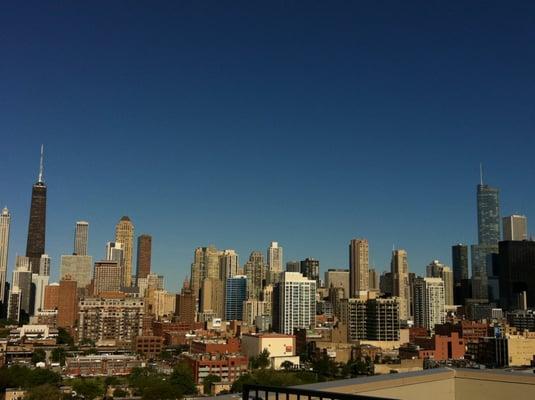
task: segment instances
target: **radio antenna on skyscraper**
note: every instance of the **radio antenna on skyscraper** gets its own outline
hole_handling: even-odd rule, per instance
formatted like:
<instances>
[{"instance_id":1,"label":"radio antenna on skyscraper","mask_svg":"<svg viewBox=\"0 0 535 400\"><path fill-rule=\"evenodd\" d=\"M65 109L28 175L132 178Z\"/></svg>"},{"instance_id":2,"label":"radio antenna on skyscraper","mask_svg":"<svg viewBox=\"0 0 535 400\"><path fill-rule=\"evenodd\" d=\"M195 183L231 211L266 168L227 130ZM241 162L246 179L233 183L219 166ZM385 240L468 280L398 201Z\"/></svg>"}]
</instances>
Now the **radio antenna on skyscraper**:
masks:
<instances>
[{"instance_id":1,"label":"radio antenna on skyscraper","mask_svg":"<svg viewBox=\"0 0 535 400\"><path fill-rule=\"evenodd\" d=\"M40 166L38 180L39 183L45 183L43 182L44 168L44 146L42 143L41 147L40 160Z\"/></svg>"},{"instance_id":2,"label":"radio antenna on skyscraper","mask_svg":"<svg viewBox=\"0 0 535 400\"><path fill-rule=\"evenodd\" d=\"M480 185L483 185L483 170L482 163L480 163Z\"/></svg>"}]
</instances>

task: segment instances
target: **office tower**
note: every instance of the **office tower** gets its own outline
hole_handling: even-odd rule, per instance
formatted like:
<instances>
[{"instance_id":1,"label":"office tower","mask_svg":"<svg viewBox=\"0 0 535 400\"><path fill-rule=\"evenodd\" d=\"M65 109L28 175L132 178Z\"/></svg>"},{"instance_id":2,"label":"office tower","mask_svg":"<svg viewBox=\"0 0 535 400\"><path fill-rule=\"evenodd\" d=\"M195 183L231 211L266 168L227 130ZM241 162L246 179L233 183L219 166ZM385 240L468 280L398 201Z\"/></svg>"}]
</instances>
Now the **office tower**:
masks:
<instances>
[{"instance_id":1,"label":"office tower","mask_svg":"<svg viewBox=\"0 0 535 400\"><path fill-rule=\"evenodd\" d=\"M511 310L517 307L519 295L525 292L528 308L535 308L535 241L529 241L503 241L499 243L499 253L498 258L499 278L500 305L506 310Z\"/></svg>"},{"instance_id":2,"label":"office tower","mask_svg":"<svg viewBox=\"0 0 535 400\"><path fill-rule=\"evenodd\" d=\"M40 258L39 263L39 267L38 274L41 275L45 275L50 276L50 269L51 261L50 257L46 254L42 254Z\"/></svg>"},{"instance_id":3,"label":"office tower","mask_svg":"<svg viewBox=\"0 0 535 400\"><path fill-rule=\"evenodd\" d=\"M243 314L243 303L247 298L247 277L243 275L236 275L227 279L226 284L225 307L225 319L229 321L232 320L242 320Z\"/></svg>"},{"instance_id":4,"label":"office tower","mask_svg":"<svg viewBox=\"0 0 535 400\"><path fill-rule=\"evenodd\" d=\"M453 294L454 290L454 281L452 269L444 265L437 260L433 260L426 268L426 276L429 277L441 278L444 283L445 305L453 305L454 303Z\"/></svg>"},{"instance_id":5,"label":"office tower","mask_svg":"<svg viewBox=\"0 0 535 400\"><path fill-rule=\"evenodd\" d=\"M59 283L51 283L45 287L44 294L44 299L43 310L52 310L57 309L59 302L60 291L60 287Z\"/></svg>"},{"instance_id":6,"label":"office tower","mask_svg":"<svg viewBox=\"0 0 535 400\"><path fill-rule=\"evenodd\" d=\"M370 268L369 271L369 290L374 291L379 291L379 276L377 272L374 268Z\"/></svg>"},{"instance_id":7,"label":"office tower","mask_svg":"<svg viewBox=\"0 0 535 400\"><path fill-rule=\"evenodd\" d=\"M205 278L202 282L199 309L205 321L211 318L224 318L224 313L225 302L224 299L224 285L222 281L217 278Z\"/></svg>"},{"instance_id":8,"label":"office tower","mask_svg":"<svg viewBox=\"0 0 535 400\"><path fill-rule=\"evenodd\" d=\"M526 216L522 215L511 215L503 218L503 241L510 241L514 240L519 241L526 240L528 239L527 232L527 220Z\"/></svg>"},{"instance_id":9,"label":"office tower","mask_svg":"<svg viewBox=\"0 0 535 400\"><path fill-rule=\"evenodd\" d=\"M264 302L265 306L263 315L266 315L271 316L272 314L273 301L274 285L272 284L267 284L262 290L261 296L261 300Z\"/></svg>"},{"instance_id":10,"label":"office tower","mask_svg":"<svg viewBox=\"0 0 535 400\"><path fill-rule=\"evenodd\" d=\"M116 227L115 241L121 243L123 247L124 268L123 279L123 286L128 287L132 286L132 264L133 248L134 228L133 224L128 216L123 216L118 223Z\"/></svg>"},{"instance_id":11,"label":"office tower","mask_svg":"<svg viewBox=\"0 0 535 400\"><path fill-rule=\"evenodd\" d=\"M286 264L286 272L301 272L301 265L299 261L288 261Z\"/></svg>"},{"instance_id":12,"label":"office tower","mask_svg":"<svg viewBox=\"0 0 535 400\"><path fill-rule=\"evenodd\" d=\"M105 260L111 261L115 261L122 266L123 264L124 266L124 246L122 243L116 242L107 242L105 252Z\"/></svg>"},{"instance_id":13,"label":"office tower","mask_svg":"<svg viewBox=\"0 0 535 400\"><path fill-rule=\"evenodd\" d=\"M295 328L308 329L315 327L316 301L316 280L311 280L299 273L291 272L286 272L282 274L282 279L277 285L278 289L274 293L274 299L277 297L276 305L279 309L275 317L279 318L277 326L280 333L289 334L293 334Z\"/></svg>"},{"instance_id":14,"label":"office tower","mask_svg":"<svg viewBox=\"0 0 535 400\"><path fill-rule=\"evenodd\" d=\"M349 298L358 298L361 294L365 294L369 289L369 245L367 239L352 239L349 245L349 259L350 281L350 291Z\"/></svg>"},{"instance_id":15,"label":"office tower","mask_svg":"<svg viewBox=\"0 0 535 400\"><path fill-rule=\"evenodd\" d=\"M484 300L488 299L488 288L487 265L492 253L497 253L500 230L499 195L499 189L484 185L481 173L481 181L477 188L477 211L478 233L478 245L471 245L472 277L472 296L477 299Z\"/></svg>"},{"instance_id":16,"label":"office tower","mask_svg":"<svg viewBox=\"0 0 535 400\"><path fill-rule=\"evenodd\" d=\"M75 327L77 318L77 308L78 304L77 295L77 281L63 278L59 284L59 290L60 294L58 299L57 316L57 323L58 327L64 328L71 332L72 332Z\"/></svg>"},{"instance_id":17,"label":"office tower","mask_svg":"<svg viewBox=\"0 0 535 400\"><path fill-rule=\"evenodd\" d=\"M260 299L260 294L265 284L267 273L268 268L264 261L264 258L261 252L257 251L253 251L250 255L249 260L245 263L244 268L244 273L247 277L248 293L248 299Z\"/></svg>"},{"instance_id":18,"label":"office tower","mask_svg":"<svg viewBox=\"0 0 535 400\"><path fill-rule=\"evenodd\" d=\"M435 278L428 277L424 278L416 278L414 292L415 316L415 325L419 327L424 327L430 330L433 330L436 324L443 324L445 321L445 308L444 283L441 278Z\"/></svg>"},{"instance_id":19,"label":"office tower","mask_svg":"<svg viewBox=\"0 0 535 400\"><path fill-rule=\"evenodd\" d=\"M138 237L137 249L136 282L137 279L146 277L150 273L151 269L151 258L152 238L150 235L144 234Z\"/></svg>"},{"instance_id":20,"label":"office tower","mask_svg":"<svg viewBox=\"0 0 535 400\"><path fill-rule=\"evenodd\" d=\"M18 288L20 292L20 311L21 315L28 316L32 313L33 309L32 308L33 304L32 297L32 279L31 262L29 257L21 256L17 256L15 268L13 272L12 289Z\"/></svg>"},{"instance_id":21,"label":"office tower","mask_svg":"<svg viewBox=\"0 0 535 400\"><path fill-rule=\"evenodd\" d=\"M70 279L76 281L78 289L82 289L91 284L93 265L92 257L87 255L61 255L60 272L59 279L63 279L66 277L70 277Z\"/></svg>"},{"instance_id":22,"label":"office tower","mask_svg":"<svg viewBox=\"0 0 535 400\"><path fill-rule=\"evenodd\" d=\"M30 261L31 272L35 273L39 273L39 264L41 255L45 253L46 209L46 201L47 187L44 182L44 169L43 146L41 146L40 168L37 182L32 186L32 191L28 231L26 253L26 257L29 257Z\"/></svg>"},{"instance_id":23,"label":"office tower","mask_svg":"<svg viewBox=\"0 0 535 400\"><path fill-rule=\"evenodd\" d=\"M175 313L179 318L180 322L191 324L195 323L196 310L196 297L190 288L189 282L186 280L184 284L180 294L177 294L176 299Z\"/></svg>"},{"instance_id":24,"label":"office tower","mask_svg":"<svg viewBox=\"0 0 535 400\"><path fill-rule=\"evenodd\" d=\"M163 290L165 285L164 284L164 276L152 273L149 273L146 277L138 279L137 284L138 290L141 297L145 296L146 290L148 289Z\"/></svg>"},{"instance_id":25,"label":"office tower","mask_svg":"<svg viewBox=\"0 0 535 400\"><path fill-rule=\"evenodd\" d=\"M366 324L367 340L382 341L395 341L400 340L400 332L399 301L395 298L379 298L368 300L366 306Z\"/></svg>"},{"instance_id":26,"label":"office tower","mask_svg":"<svg viewBox=\"0 0 535 400\"><path fill-rule=\"evenodd\" d=\"M255 323L257 317L261 316L266 315L266 303L263 301L254 299L250 299L243 302L242 310L243 309L242 321L248 325L253 326Z\"/></svg>"},{"instance_id":27,"label":"office tower","mask_svg":"<svg viewBox=\"0 0 535 400\"><path fill-rule=\"evenodd\" d=\"M10 225L11 217L8 209L4 207L0 216L0 316L3 316L3 312L6 305L5 302L7 293L6 292L6 281L8 261L9 240L10 236Z\"/></svg>"},{"instance_id":28,"label":"office tower","mask_svg":"<svg viewBox=\"0 0 535 400\"><path fill-rule=\"evenodd\" d=\"M166 290L156 290L151 288L147 292L145 299L146 308L150 314L155 316L156 318L161 319L161 318L173 315L175 313L176 303L176 294L167 292Z\"/></svg>"},{"instance_id":29,"label":"office tower","mask_svg":"<svg viewBox=\"0 0 535 400\"><path fill-rule=\"evenodd\" d=\"M94 273L94 295L97 296L103 292L119 292L123 286L123 271L121 266L115 261L111 261L103 260L104 261L95 262Z\"/></svg>"},{"instance_id":30,"label":"office tower","mask_svg":"<svg viewBox=\"0 0 535 400\"><path fill-rule=\"evenodd\" d=\"M349 270L339 269L329 269L324 273L325 285L326 288L341 288L343 291L343 298L349 298L349 286L350 275Z\"/></svg>"},{"instance_id":31,"label":"office tower","mask_svg":"<svg viewBox=\"0 0 535 400\"><path fill-rule=\"evenodd\" d=\"M89 339L95 342L103 341L107 342L114 341L119 344L125 344L132 343L133 339L142 334L144 310L145 305L143 299L130 297L118 298L98 297L100 298L86 298L79 301L78 308L78 336L80 340Z\"/></svg>"},{"instance_id":32,"label":"office tower","mask_svg":"<svg viewBox=\"0 0 535 400\"><path fill-rule=\"evenodd\" d=\"M391 263L392 283L392 296L399 297L400 308L399 306L400 314L400 319L405 321L410 319L410 297L409 276L407 254L405 250L400 249L396 250L393 250Z\"/></svg>"},{"instance_id":33,"label":"office tower","mask_svg":"<svg viewBox=\"0 0 535 400\"><path fill-rule=\"evenodd\" d=\"M229 278L234 276L239 275L239 259L238 254L234 251L236 250L228 249L222 251L219 257L219 261L220 265L219 269L220 271L220 280L225 281Z\"/></svg>"},{"instance_id":34,"label":"office tower","mask_svg":"<svg viewBox=\"0 0 535 400\"><path fill-rule=\"evenodd\" d=\"M31 315L33 315L38 311L44 310L44 306L45 288L49 283L49 275L32 274L32 281L33 295L32 302L33 308L31 305Z\"/></svg>"},{"instance_id":35,"label":"office tower","mask_svg":"<svg viewBox=\"0 0 535 400\"><path fill-rule=\"evenodd\" d=\"M88 228L89 224L85 221L77 221L76 224L75 229L74 246L74 250L73 254L76 255L83 256L87 255L88 243Z\"/></svg>"},{"instance_id":36,"label":"office tower","mask_svg":"<svg viewBox=\"0 0 535 400\"><path fill-rule=\"evenodd\" d=\"M300 262L301 266L301 273L307 278L316 282L316 286L320 288L320 284L319 271L320 265L319 260L312 258L307 258Z\"/></svg>"},{"instance_id":37,"label":"office tower","mask_svg":"<svg viewBox=\"0 0 535 400\"><path fill-rule=\"evenodd\" d=\"M269 271L277 273L282 272L283 258L283 248L279 246L278 242L272 241L269 246L267 250L267 259Z\"/></svg>"},{"instance_id":38,"label":"office tower","mask_svg":"<svg viewBox=\"0 0 535 400\"><path fill-rule=\"evenodd\" d=\"M20 321L21 317L21 305L22 295L21 291L17 286L13 286L9 292L8 300L7 315L8 320L16 321Z\"/></svg>"},{"instance_id":39,"label":"office tower","mask_svg":"<svg viewBox=\"0 0 535 400\"><path fill-rule=\"evenodd\" d=\"M469 279L468 254L468 246L463 244L459 244L452 246L452 265L454 277L454 304L463 305L465 301L465 299L470 297L469 291L471 291L471 283Z\"/></svg>"},{"instance_id":40,"label":"office tower","mask_svg":"<svg viewBox=\"0 0 535 400\"><path fill-rule=\"evenodd\" d=\"M219 257L220 253L214 246L210 245L211 246L196 248L194 252L194 260L191 266L191 289L198 299L202 283L205 278L215 278L219 279Z\"/></svg>"},{"instance_id":41,"label":"office tower","mask_svg":"<svg viewBox=\"0 0 535 400\"><path fill-rule=\"evenodd\" d=\"M379 287L380 293L381 293L387 296L392 296L393 290L393 282L392 273L390 272L383 271L380 276L379 279Z\"/></svg>"}]
</instances>

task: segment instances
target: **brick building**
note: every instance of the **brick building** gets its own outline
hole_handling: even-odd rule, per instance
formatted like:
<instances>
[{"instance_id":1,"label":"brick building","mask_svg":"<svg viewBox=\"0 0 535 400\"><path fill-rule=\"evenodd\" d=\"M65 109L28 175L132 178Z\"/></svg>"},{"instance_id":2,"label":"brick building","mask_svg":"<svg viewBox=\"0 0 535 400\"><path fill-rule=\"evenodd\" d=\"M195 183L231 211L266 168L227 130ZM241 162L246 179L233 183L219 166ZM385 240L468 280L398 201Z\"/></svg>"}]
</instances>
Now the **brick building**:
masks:
<instances>
[{"instance_id":1,"label":"brick building","mask_svg":"<svg viewBox=\"0 0 535 400\"><path fill-rule=\"evenodd\" d=\"M198 384L202 382L207 375L215 375L220 377L223 382L232 382L248 371L248 359L246 356L239 354L200 354L184 353L183 358L191 369L194 377L194 382Z\"/></svg>"}]
</instances>

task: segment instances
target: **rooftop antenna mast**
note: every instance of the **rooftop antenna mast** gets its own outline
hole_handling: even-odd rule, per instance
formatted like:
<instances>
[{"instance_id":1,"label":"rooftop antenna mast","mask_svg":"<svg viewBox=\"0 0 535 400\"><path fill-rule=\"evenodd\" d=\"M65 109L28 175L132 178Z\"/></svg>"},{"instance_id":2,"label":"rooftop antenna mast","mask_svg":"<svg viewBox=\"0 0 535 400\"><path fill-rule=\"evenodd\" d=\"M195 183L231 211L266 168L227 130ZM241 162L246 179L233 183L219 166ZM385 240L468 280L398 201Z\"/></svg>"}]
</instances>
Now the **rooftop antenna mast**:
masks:
<instances>
[{"instance_id":1,"label":"rooftop antenna mast","mask_svg":"<svg viewBox=\"0 0 535 400\"><path fill-rule=\"evenodd\" d=\"M480 163L480 184L482 187L483 183L483 170L482 163Z\"/></svg>"},{"instance_id":2,"label":"rooftop antenna mast","mask_svg":"<svg viewBox=\"0 0 535 400\"><path fill-rule=\"evenodd\" d=\"M43 179L44 171L44 146L42 143L41 147L40 158L40 164L38 180L39 183L44 183Z\"/></svg>"}]
</instances>

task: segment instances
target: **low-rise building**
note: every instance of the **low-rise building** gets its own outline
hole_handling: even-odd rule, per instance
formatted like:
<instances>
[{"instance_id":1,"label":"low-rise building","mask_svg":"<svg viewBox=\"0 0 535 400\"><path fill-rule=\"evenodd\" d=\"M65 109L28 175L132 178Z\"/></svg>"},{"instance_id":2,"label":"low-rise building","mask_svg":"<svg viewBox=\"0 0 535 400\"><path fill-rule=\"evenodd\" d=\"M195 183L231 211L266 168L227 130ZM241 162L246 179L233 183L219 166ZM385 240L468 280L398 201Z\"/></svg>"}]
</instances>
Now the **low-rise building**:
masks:
<instances>
[{"instance_id":1,"label":"low-rise building","mask_svg":"<svg viewBox=\"0 0 535 400\"><path fill-rule=\"evenodd\" d=\"M164 348L164 338L159 336L137 336L134 340L134 351L140 354L149 359L154 358L162 352Z\"/></svg>"},{"instance_id":2,"label":"low-rise building","mask_svg":"<svg viewBox=\"0 0 535 400\"><path fill-rule=\"evenodd\" d=\"M190 367L196 384L202 383L205 377L209 375L216 375L224 382L233 382L248 370L248 358L241 354L203 354L183 353L182 357Z\"/></svg>"},{"instance_id":3,"label":"low-rise building","mask_svg":"<svg viewBox=\"0 0 535 400\"><path fill-rule=\"evenodd\" d=\"M142 362L136 356L122 355L112 355L106 354L104 355L94 355L71 357L66 357L65 373L66 375L75 376L80 376L84 377L89 376L108 376L127 375L131 373L134 368L143 366Z\"/></svg>"},{"instance_id":4,"label":"low-rise building","mask_svg":"<svg viewBox=\"0 0 535 400\"><path fill-rule=\"evenodd\" d=\"M288 361L295 365L299 365L299 358L296 354L296 339L294 335L277 334L273 333L266 334L246 334L242 335L242 353L246 355L249 358L258 356L266 349L269 353L272 367L276 369L280 369L283 362Z\"/></svg>"}]
</instances>

